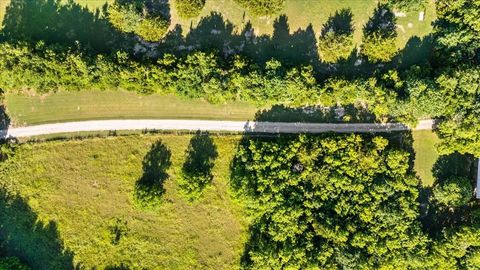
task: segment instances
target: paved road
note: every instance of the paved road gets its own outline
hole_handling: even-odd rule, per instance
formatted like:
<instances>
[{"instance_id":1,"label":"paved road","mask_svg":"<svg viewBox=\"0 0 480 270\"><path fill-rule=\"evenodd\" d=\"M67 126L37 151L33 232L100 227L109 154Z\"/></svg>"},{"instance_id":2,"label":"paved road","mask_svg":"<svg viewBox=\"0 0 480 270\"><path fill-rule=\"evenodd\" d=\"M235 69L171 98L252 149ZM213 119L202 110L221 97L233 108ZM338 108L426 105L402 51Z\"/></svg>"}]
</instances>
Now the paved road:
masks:
<instances>
[{"instance_id":1,"label":"paved road","mask_svg":"<svg viewBox=\"0 0 480 270\"><path fill-rule=\"evenodd\" d=\"M328 123L296 123L274 122L215 121L199 120L100 120L96 121L89 121L73 122L49 124L12 128L0 131L0 137L15 137L19 138L60 133L94 131L129 130L190 130L245 132L270 133L323 133L327 132L348 133L356 132L361 133L386 132L410 130L410 128L402 124L394 123L385 124L367 123L340 123L336 124ZM434 128L434 122L431 120L422 120L414 130L428 130Z\"/></svg>"}]
</instances>

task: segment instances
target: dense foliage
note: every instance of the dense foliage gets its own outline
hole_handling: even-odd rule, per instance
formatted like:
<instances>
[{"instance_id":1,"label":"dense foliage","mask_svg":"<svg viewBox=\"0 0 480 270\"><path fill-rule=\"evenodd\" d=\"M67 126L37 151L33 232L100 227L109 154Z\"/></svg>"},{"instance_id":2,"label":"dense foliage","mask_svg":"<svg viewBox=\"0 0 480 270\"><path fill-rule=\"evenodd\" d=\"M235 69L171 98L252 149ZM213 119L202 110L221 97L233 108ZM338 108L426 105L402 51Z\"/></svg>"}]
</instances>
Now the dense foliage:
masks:
<instances>
[{"instance_id":1,"label":"dense foliage","mask_svg":"<svg viewBox=\"0 0 480 270\"><path fill-rule=\"evenodd\" d=\"M470 180L464 177L455 177L438 183L433 189L434 197L435 201L440 204L449 207L459 207L467 204L472 197L473 192L473 188L470 182Z\"/></svg>"},{"instance_id":2,"label":"dense foliage","mask_svg":"<svg viewBox=\"0 0 480 270\"><path fill-rule=\"evenodd\" d=\"M412 258L417 253L422 254L426 239L416 225L418 189L418 180L409 169L407 153L390 146L388 140L380 137L366 138L356 135L331 137L300 137L295 139L261 140L250 139L240 146L234 165L234 189L247 201L255 214L250 242L247 246L247 263L254 269L279 269L283 268L300 269L319 267L323 269L344 268L377 269L387 266L405 268L418 266L419 261Z\"/></svg>"},{"instance_id":3,"label":"dense foliage","mask_svg":"<svg viewBox=\"0 0 480 270\"><path fill-rule=\"evenodd\" d=\"M385 138L354 135L337 135L333 136L305 136L270 139L246 138L240 145L234 161L232 187L241 200L246 202L250 209L253 220L250 230L250 239L247 243L243 267L250 269L448 269L475 269L480 249L480 230L477 223L464 222L460 225L444 227L441 235L430 237L420 228L419 182L409 164L409 154ZM473 196L464 191L460 200L454 197L453 202L465 204Z\"/></svg>"},{"instance_id":4,"label":"dense foliage","mask_svg":"<svg viewBox=\"0 0 480 270\"><path fill-rule=\"evenodd\" d=\"M445 118L439 126L439 134L442 139L442 143L439 149L442 153L447 154L457 151L461 153L469 153L480 157L480 113L479 109L480 87L480 68L476 67L474 68L460 68L442 73L437 79L437 88L441 93L446 105L442 110L442 114Z\"/></svg>"},{"instance_id":5,"label":"dense foliage","mask_svg":"<svg viewBox=\"0 0 480 270\"><path fill-rule=\"evenodd\" d=\"M204 7L205 5L206 0L176 0L174 1L177 12L180 16L181 17L186 18L190 18L197 17L200 13Z\"/></svg>"},{"instance_id":6,"label":"dense foliage","mask_svg":"<svg viewBox=\"0 0 480 270\"><path fill-rule=\"evenodd\" d=\"M24 264L16 257L3 257L5 258L0 258L0 270L28 270L31 269Z\"/></svg>"},{"instance_id":7,"label":"dense foliage","mask_svg":"<svg viewBox=\"0 0 480 270\"><path fill-rule=\"evenodd\" d=\"M436 56L438 61L456 64L467 63L480 63L480 25L479 21L480 15L480 1L476 0L460 0L456 1L444 0L437 0L436 7L438 19L435 22L436 45L438 52Z\"/></svg>"},{"instance_id":8,"label":"dense foliage","mask_svg":"<svg viewBox=\"0 0 480 270\"><path fill-rule=\"evenodd\" d=\"M234 0L246 9L255 16L268 16L277 14L281 11L282 11L285 5L285 0Z\"/></svg>"},{"instance_id":9,"label":"dense foliage","mask_svg":"<svg viewBox=\"0 0 480 270\"><path fill-rule=\"evenodd\" d=\"M108 8L108 17L113 26L124 32L130 33L134 33L145 40L155 42L160 40L167 32L169 22L162 13L161 8L162 8L161 1L147 0L134 1L132 0L116 0L113 5Z\"/></svg>"},{"instance_id":10,"label":"dense foliage","mask_svg":"<svg viewBox=\"0 0 480 270\"><path fill-rule=\"evenodd\" d=\"M409 11L417 11L422 9L425 7L427 0L383 0L386 4L390 6L394 9L404 12Z\"/></svg>"}]
</instances>

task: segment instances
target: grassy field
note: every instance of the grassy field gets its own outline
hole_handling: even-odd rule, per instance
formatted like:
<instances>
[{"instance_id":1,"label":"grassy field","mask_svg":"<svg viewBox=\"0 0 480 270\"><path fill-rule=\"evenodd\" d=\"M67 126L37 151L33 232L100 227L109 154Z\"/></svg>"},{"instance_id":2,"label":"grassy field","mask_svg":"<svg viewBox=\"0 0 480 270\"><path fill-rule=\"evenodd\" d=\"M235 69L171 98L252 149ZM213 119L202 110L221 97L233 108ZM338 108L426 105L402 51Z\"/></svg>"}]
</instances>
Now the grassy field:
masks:
<instances>
[{"instance_id":1,"label":"grassy field","mask_svg":"<svg viewBox=\"0 0 480 270\"><path fill-rule=\"evenodd\" d=\"M287 0L285 8L282 13L287 16L291 34L299 29L305 29L310 23L318 38L322 26L330 15L343 8L350 8L354 16L354 25L356 30L354 36L356 42L360 44L363 26L372 14L377 2L376 0L319 0L315 1L307 0ZM179 17L171 0L170 8L171 14L171 29L177 24L181 26L184 34L189 32L190 27L195 27L202 18L207 16L213 12L217 12L221 13L223 17L234 25L235 30L241 31L244 26L247 22L251 22L257 34L272 34L275 17L256 17L252 16L236 3L232 0L207 0L205 7L202 12L198 17L191 19L183 19ZM418 20L418 12L409 12L406 17L398 18L398 46L403 47L410 37L415 36L422 37L429 33L432 29L431 22L436 18L435 11L434 1L430 0L427 6L425 21L422 22ZM114 0L74 0L79 4L87 7L93 11L96 9L101 9L105 3L112 3ZM6 6L8 6L9 0L0 0L0 21L4 16Z\"/></svg>"},{"instance_id":2,"label":"grassy field","mask_svg":"<svg viewBox=\"0 0 480 270\"><path fill-rule=\"evenodd\" d=\"M434 183L434 179L432 171L433 166L438 159L439 155L436 150L436 144L439 143L439 139L435 133L431 131L414 131L413 134L413 138L414 140L413 145L415 153L415 157L414 168L420 178L425 186L430 186Z\"/></svg>"},{"instance_id":3,"label":"grassy field","mask_svg":"<svg viewBox=\"0 0 480 270\"><path fill-rule=\"evenodd\" d=\"M79 92L61 92L44 96L32 96L8 93L6 97L6 103L9 116L15 125L37 124L55 122L75 121L76 120L126 118L132 119L145 118L208 119L218 119L241 120L252 119L257 110L255 106L239 102L220 105L213 105L207 102L200 100L183 99L172 96L150 95L139 95L134 93L118 91L113 92L105 91L81 91Z\"/></svg>"},{"instance_id":4,"label":"grassy field","mask_svg":"<svg viewBox=\"0 0 480 270\"><path fill-rule=\"evenodd\" d=\"M158 135L140 136L132 136L74 141L27 144L20 146L15 157L5 164L8 169L2 172L2 182L18 192L25 205L17 204L15 209L1 205L0 213L15 213L14 217L1 218L2 235L10 238L9 247L16 249L19 254L39 269L52 269L55 263L61 269L72 263L89 269L94 266L102 269L122 264L139 269L231 269L238 265L245 239L247 222L240 206L231 200L228 191L229 164L239 137L233 136L213 137L219 155L215 164L213 184L207 189L203 198L193 203L188 203L179 195L176 180L185 158L185 151L191 136ZM135 183L142 174L142 160L153 143L160 139L172 152L172 165L168 172L170 178L166 183L165 203L157 210L147 211L136 208L132 202L132 193ZM111 243L110 228L117 218L126 223L127 233L116 245ZM33 228L25 227L25 223L30 223L36 230L33 236ZM15 223L22 220L31 220L20 224ZM63 248L57 242L64 243Z\"/></svg>"}]
</instances>

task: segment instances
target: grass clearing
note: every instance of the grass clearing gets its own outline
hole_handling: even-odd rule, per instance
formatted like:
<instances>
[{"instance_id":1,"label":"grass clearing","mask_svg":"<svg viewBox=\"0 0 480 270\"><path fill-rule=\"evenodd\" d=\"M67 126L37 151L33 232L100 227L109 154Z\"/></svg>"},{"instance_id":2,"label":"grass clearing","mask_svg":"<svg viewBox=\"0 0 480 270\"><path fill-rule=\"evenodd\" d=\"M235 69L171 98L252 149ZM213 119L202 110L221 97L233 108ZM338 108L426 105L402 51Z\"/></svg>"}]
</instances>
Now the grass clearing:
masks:
<instances>
[{"instance_id":1,"label":"grass clearing","mask_svg":"<svg viewBox=\"0 0 480 270\"><path fill-rule=\"evenodd\" d=\"M432 186L434 182L434 177L432 171L433 166L438 159L439 155L436 150L436 144L440 142L440 140L436 134L432 131L425 130L423 131L416 131L412 132L413 138L413 146L415 154L414 168L421 180L424 186Z\"/></svg>"},{"instance_id":2,"label":"grass clearing","mask_svg":"<svg viewBox=\"0 0 480 270\"><path fill-rule=\"evenodd\" d=\"M230 199L228 192L229 167L239 136L213 136L219 154L213 170L214 180L199 202L189 203L179 196L176 180L185 158L185 152L191 136L160 135L130 136L28 144L24 144L19 147L15 157L7 161L2 177L3 183L16 190L38 217L38 224L49 224L58 231L58 238L73 255L74 264L80 264L86 268L125 265L137 269L231 269L238 266L246 235L247 222L244 217L242 208ZM153 143L160 139L172 152L172 165L168 171L170 178L166 183L165 203L156 211L143 211L133 207L132 194L135 183L142 174L142 160ZM43 244L42 248L49 250L52 246L37 240L36 246L29 243L39 239L28 237L32 228L20 229L19 223L3 221L2 229L10 238L10 244L16 247L22 257L37 266L46 261L57 262L59 257L54 251L47 253L36 253L33 247ZM122 237L116 246L110 242L109 227L116 218L127 222L127 235ZM41 269L54 269L43 265Z\"/></svg>"},{"instance_id":3,"label":"grass clearing","mask_svg":"<svg viewBox=\"0 0 480 270\"><path fill-rule=\"evenodd\" d=\"M241 102L233 102L221 105L214 105L202 100L185 99L173 96L151 95L140 95L135 93L123 91L85 91L74 92L59 92L43 96L7 93L5 100L8 114L13 124L18 126L59 122L101 119L185 119L210 119L243 120L252 119L258 110L255 106Z\"/></svg>"}]
</instances>

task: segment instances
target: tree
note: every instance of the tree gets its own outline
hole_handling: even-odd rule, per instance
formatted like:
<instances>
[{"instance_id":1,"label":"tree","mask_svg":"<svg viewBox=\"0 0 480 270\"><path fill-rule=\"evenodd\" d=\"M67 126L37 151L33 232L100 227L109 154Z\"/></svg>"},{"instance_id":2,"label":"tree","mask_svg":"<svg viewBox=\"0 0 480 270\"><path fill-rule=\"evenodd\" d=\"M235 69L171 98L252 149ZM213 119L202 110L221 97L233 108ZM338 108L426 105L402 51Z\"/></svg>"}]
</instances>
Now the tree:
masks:
<instances>
[{"instance_id":1,"label":"tree","mask_svg":"<svg viewBox=\"0 0 480 270\"><path fill-rule=\"evenodd\" d=\"M419 269L422 265L422 257L427 254L426 246L427 240L418 223L418 180L409 167L409 154L393 146L386 138L355 135L303 136L274 138L245 138L240 145L233 163L232 188L242 201L247 202L253 220L250 230L250 239L246 246L244 266L249 269Z\"/></svg>"},{"instance_id":2,"label":"tree","mask_svg":"<svg viewBox=\"0 0 480 270\"><path fill-rule=\"evenodd\" d=\"M165 192L163 185L169 176L166 171L171 165L171 152L160 140L153 144L143 161L143 176L135 183L134 201L140 208L153 208L159 205L162 201L162 196Z\"/></svg>"},{"instance_id":3,"label":"tree","mask_svg":"<svg viewBox=\"0 0 480 270\"><path fill-rule=\"evenodd\" d=\"M438 203L444 206L451 207L458 207L466 205L471 199L473 194L473 188L470 180L464 177L455 177L439 182L433 189L434 200Z\"/></svg>"},{"instance_id":4,"label":"tree","mask_svg":"<svg viewBox=\"0 0 480 270\"><path fill-rule=\"evenodd\" d=\"M108 8L108 17L113 26L124 32L130 33L134 33L146 41L156 42L160 40L167 32L169 24L169 21L163 13L162 15L162 10L161 1L147 0L134 1L132 0L116 0L113 5Z\"/></svg>"},{"instance_id":5,"label":"tree","mask_svg":"<svg viewBox=\"0 0 480 270\"><path fill-rule=\"evenodd\" d=\"M214 162L218 154L214 144L208 133L204 134L198 132L191 140L186 155L186 159L182 169L182 176L180 180L180 185L182 192L186 197L188 199L192 201L198 199L202 194L207 185L210 184L213 178L212 171L214 164Z\"/></svg>"},{"instance_id":6,"label":"tree","mask_svg":"<svg viewBox=\"0 0 480 270\"><path fill-rule=\"evenodd\" d=\"M336 62L342 59L346 59L351 54L353 47L353 30L354 32L352 21L353 15L350 9L343 9L336 12L334 16L330 16L327 22L323 26L322 32L318 44L321 57L323 61L331 63Z\"/></svg>"},{"instance_id":7,"label":"tree","mask_svg":"<svg viewBox=\"0 0 480 270\"><path fill-rule=\"evenodd\" d=\"M236 2L245 8L251 13L255 16L267 16L274 15L278 13L284 8L285 4L285 0L235 0Z\"/></svg>"},{"instance_id":8,"label":"tree","mask_svg":"<svg viewBox=\"0 0 480 270\"><path fill-rule=\"evenodd\" d=\"M186 18L190 18L197 17L205 6L205 0L175 0L175 7L180 17Z\"/></svg>"},{"instance_id":9,"label":"tree","mask_svg":"<svg viewBox=\"0 0 480 270\"><path fill-rule=\"evenodd\" d=\"M390 61L397 51L396 44L396 39L397 35L396 28L396 19L394 14L388 6L383 4L379 4L374 11L373 15L364 27L363 32L363 37L361 49L361 53L372 63L385 62Z\"/></svg>"},{"instance_id":10,"label":"tree","mask_svg":"<svg viewBox=\"0 0 480 270\"><path fill-rule=\"evenodd\" d=\"M478 100L480 97L480 69L476 67L468 67L448 70L439 75L436 81L438 90L441 92L446 105L443 109L442 113L444 117L443 121L439 124L438 129L439 135L442 140L439 149L440 153L445 154L452 153L456 151L463 154L468 153L478 157L480 156L480 111L478 105Z\"/></svg>"},{"instance_id":11,"label":"tree","mask_svg":"<svg viewBox=\"0 0 480 270\"><path fill-rule=\"evenodd\" d=\"M437 54L436 55L437 61L442 64L447 63L455 64L470 63L480 63L480 29L478 22L480 15L480 1L476 0L460 0L456 1L444 0L436 0L437 19L434 25L434 32L437 38L436 43Z\"/></svg>"}]
</instances>

